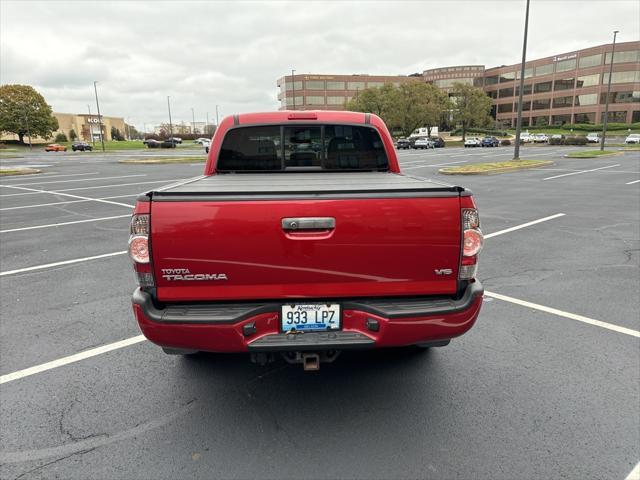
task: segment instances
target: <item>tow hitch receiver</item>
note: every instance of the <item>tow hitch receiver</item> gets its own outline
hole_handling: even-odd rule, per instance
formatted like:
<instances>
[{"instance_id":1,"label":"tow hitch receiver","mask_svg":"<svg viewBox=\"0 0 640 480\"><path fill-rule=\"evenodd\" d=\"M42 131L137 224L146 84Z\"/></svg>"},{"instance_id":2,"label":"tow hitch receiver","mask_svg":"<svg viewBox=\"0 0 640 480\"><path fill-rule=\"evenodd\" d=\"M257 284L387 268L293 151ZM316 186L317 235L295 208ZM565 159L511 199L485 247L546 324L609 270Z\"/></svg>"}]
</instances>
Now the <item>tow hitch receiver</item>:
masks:
<instances>
[{"instance_id":1,"label":"tow hitch receiver","mask_svg":"<svg viewBox=\"0 0 640 480\"><path fill-rule=\"evenodd\" d=\"M291 364L302 364L304 371L319 371L321 363L331 363L339 356L340 352L339 350L326 350L328 351L310 352L293 351L287 352L281 352L283 359Z\"/></svg>"},{"instance_id":2,"label":"tow hitch receiver","mask_svg":"<svg viewBox=\"0 0 640 480\"><path fill-rule=\"evenodd\" d=\"M315 371L319 370L320 366L320 359L318 354L314 353L304 353L302 356L303 367L305 371Z\"/></svg>"}]
</instances>

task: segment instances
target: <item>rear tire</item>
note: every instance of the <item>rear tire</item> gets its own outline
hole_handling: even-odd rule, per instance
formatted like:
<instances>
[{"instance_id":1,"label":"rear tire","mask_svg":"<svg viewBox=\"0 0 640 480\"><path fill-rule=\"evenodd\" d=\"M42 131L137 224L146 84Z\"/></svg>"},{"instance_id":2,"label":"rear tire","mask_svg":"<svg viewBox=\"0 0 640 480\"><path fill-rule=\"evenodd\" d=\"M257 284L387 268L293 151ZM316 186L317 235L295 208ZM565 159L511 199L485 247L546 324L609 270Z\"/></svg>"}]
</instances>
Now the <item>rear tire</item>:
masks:
<instances>
[{"instance_id":1,"label":"rear tire","mask_svg":"<svg viewBox=\"0 0 640 480\"><path fill-rule=\"evenodd\" d=\"M442 347L447 346L450 342L450 340L442 340L440 341L425 342L421 343L415 344L415 348L416 347L423 350L429 349L433 347Z\"/></svg>"},{"instance_id":2,"label":"rear tire","mask_svg":"<svg viewBox=\"0 0 640 480\"><path fill-rule=\"evenodd\" d=\"M163 352L168 355L177 355L188 356L197 354L200 351L196 350L186 349L174 348L170 348L162 347Z\"/></svg>"}]
</instances>

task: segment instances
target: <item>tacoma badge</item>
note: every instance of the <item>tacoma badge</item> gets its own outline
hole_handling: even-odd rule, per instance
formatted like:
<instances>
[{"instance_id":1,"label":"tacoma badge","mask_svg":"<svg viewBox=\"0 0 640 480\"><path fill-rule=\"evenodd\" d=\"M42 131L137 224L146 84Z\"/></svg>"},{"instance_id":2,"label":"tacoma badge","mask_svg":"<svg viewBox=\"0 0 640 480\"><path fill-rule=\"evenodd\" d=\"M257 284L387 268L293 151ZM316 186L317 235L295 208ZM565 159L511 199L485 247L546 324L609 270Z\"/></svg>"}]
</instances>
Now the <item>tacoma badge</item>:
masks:
<instances>
[{"instance_id":1,"label":"tacoma badge","mask_svg":"<svg viewBox=\"0 0 640 480\"><path fill-rule=\"evenodd\" d=\"M162 269L162 277L167 280L195 281L218 280L228 280L226 274L222 273L204 273L192 274L189 269Z\"/></svg>"}]
</instances>

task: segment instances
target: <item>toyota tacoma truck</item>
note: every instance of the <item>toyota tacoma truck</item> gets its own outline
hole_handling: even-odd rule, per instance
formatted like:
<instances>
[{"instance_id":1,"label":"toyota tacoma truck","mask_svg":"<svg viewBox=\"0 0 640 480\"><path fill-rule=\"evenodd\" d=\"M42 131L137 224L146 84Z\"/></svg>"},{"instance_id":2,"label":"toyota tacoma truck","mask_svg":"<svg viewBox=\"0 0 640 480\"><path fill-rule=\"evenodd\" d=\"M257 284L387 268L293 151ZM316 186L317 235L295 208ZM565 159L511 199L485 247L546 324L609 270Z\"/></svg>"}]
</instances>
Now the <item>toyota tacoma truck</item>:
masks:
<instances>
[{"instance_id":1,"label":"toyota tacoma truck","mask_svg":"<svg viewBox=\"0 0 640 480\"><path fill-rule=\"evenodd\" d=\"M477 210L470 190L401 172L391 136L382 120L373 114L323 111L281 112L233 115L224 119L213 136L204 175L141 194L137 199L130 227L129 251L139 285L132 297L134 313L143 335L172 355L200 352L248 352L252 360L262 364L281 354L289 363L301 363L307 371L318 369L321 362L333 361L342 350L409 346L428 347L443 346L470 329L478 317L484 290L475 275L483 239Z\"/></svg>"}]
</instances>

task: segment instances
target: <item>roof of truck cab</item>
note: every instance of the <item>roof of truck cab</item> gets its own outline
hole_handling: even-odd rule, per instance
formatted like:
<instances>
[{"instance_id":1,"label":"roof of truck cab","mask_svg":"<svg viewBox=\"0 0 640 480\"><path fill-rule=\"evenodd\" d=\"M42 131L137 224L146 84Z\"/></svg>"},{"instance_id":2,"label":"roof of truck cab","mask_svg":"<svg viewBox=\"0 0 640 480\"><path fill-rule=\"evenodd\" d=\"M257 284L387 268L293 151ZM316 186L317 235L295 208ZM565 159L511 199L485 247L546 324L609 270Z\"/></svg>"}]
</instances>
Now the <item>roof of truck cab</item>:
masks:
<instances>
[{"instance_id":1,"label":"roof of truck cab","mask_svg":"<svg viewBox=\"0 0 640 480\"><path fill-rule=\"evenodd\" d=\"M237 124L251 124L286 123L292 121L316 121L320 123L327 122L352 123L355 124L366 124L368 118L370 123L375 124L381 121L376 115L359 112L343 111L333 111L315 110L295 111L283 110L285 111L246 113L234 115L234 120L237 119Z\"/></svg>"}]
</instances>

